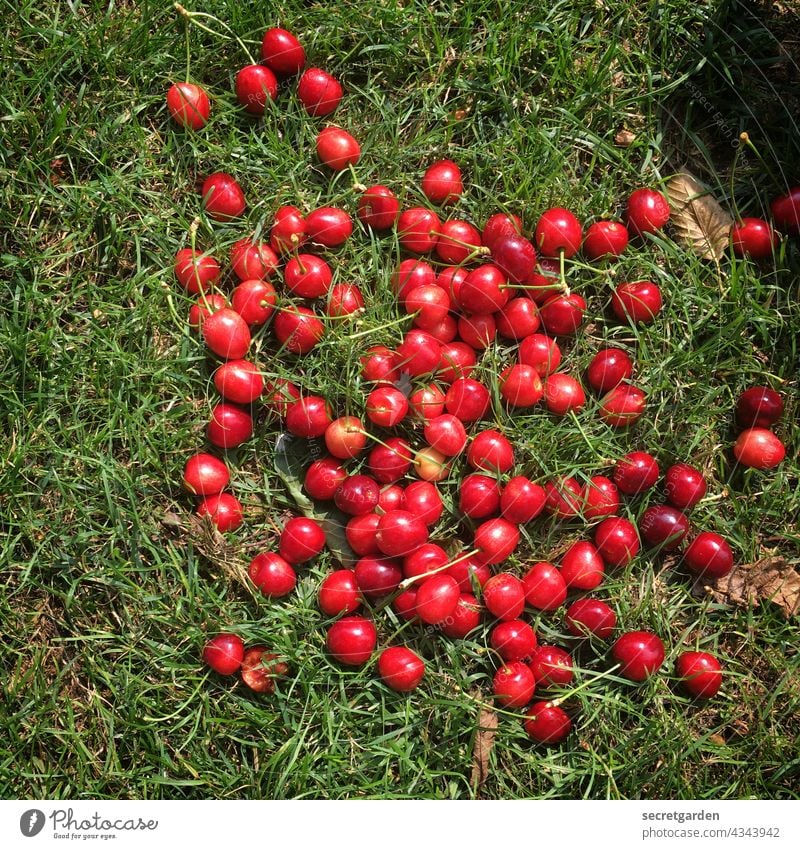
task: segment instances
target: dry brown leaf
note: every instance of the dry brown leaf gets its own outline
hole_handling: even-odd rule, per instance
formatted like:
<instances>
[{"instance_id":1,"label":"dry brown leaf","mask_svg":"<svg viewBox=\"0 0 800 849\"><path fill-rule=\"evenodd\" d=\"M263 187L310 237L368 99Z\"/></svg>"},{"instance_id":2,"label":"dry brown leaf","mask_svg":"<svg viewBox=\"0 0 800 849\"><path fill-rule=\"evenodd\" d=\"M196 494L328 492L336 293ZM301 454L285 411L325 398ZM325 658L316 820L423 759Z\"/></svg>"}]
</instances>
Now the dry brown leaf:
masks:
<instances>
[{"instance_id":1,"label":"dry brown leaf","mask_svg":"<svg viewBox=\"0 0 800 849\"><path fill-rule=\"evenodd\" d=\"M623 128L616 133L614 140L616 145L620 147L627 148L634 142L637 137L636 134L629 130Z\"/></svg>"},{"instance_id":2,"label":"dry brown leaf","mask_svg":"<svg viewBox=\"0 0 800 849\"><path fill-rule=\"evenodd\" d=\"M704 259L719 260L725 252L728 246L733 219L703 185L694 176L687 172L682 172L670 180L666 187L666 191L672 211L672 223L677 237L700 257Z\"/></svg>"},{"instance_id":3,"label":"dry brown leaf","mask_svg":"<svg viewBox=\"0 0 800 849\"><path fill-rule=\"evenodd\" d=\"M494 745L498 720L496 713L492 710L484 708L479 712L478 723L473 751L473 764L471 782L474 789L476 790L485 783L489 776L489 762L490 754Z\"/></svg>"},{"instance_id":4,"label":"dry brown leaf","mask_svg":"<svg viewBox=\"0 0 800 849\"><path fill-rule=\"evenodd\" d=\"M703 586L704 590L712 595L716 601L747 606L762 601L769 601L779 606L787 619L800 613L800 571L783 557L770 557L751 564L739 564L726 576Z\"/></svg>"}]
</instances>

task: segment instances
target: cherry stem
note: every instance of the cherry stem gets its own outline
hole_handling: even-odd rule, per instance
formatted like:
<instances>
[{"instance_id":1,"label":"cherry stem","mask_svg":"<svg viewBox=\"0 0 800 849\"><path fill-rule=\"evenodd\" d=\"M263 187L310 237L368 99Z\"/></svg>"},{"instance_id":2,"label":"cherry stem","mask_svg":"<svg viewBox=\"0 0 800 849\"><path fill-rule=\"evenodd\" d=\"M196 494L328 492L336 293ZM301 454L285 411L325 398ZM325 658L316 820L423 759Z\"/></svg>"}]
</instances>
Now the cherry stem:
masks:
<instances>
[{"instance_id":1,"label":"cherry stem","mask_svg":"<svg viewBox=\"0 0 800 849\"><path fill-rule=\"evenodd\" d=\"M200 12L193 12L188 10L178 2L174 2L174 7L179 14L183 16L186 21L211 34L217 37L236 41L247 57L250 64L256 64L252 55L244 43L227 24L211 14ZM204 18L214 22L228 31L232 35L226 35L215 30L195 19L200 17Z\"/></svg>"},{"instance_id":2,"label":"cherry stem","mask_svg":"<svg viewBox=\"0 0 800 849\"><path fill-rule=\"evenodd\" d=\"M565 253L563 248L559 252L559 269L560 279L564 295L569 296L570 294L570 290L566 281L565 270Z\"/></svg>"},{"instance_id":3,"label":"cherry stem","mask_svg":"<svg viewBox=\"0 0 800 849\"><path fill-rule=\"evenodd\" d=\"M405 590L414 583L444 571L457 564L481 552L481 549L474 549L460 555L456 558L441 565L427 572L406 579L399 584L400 590Z\"/></svg>"},{"instance_id":4,"label":"cherry stem","mask_svg":"<svg viewBox=\"0 0 800 849\"><path fill-rule=\"evenodd\" d=\"M407 323L408 317L407 315L383 325L358 332L347 337L347 339L351 341L398 325Z\"/></svg>"},{"instance_id":5,"label":"cherry stem","mask_svg":"<svg viewBox=\"0 0 800 849\"><path fill-rule=\"evenodd\" d=\"M350 172L353 179L353 185L352 187L354 191L361 193L365 192L368 188L362 183L361 183L355 170L352 163L348 163L348 169Z\"/></svg>"},{"instance_id":6,"label":"cherry stem","mask_svg":"<svg viewBox=\"0 0 800 849\"><path fill-rule=\"evenodd\" d=\"M353 428L351 432L359 433L390 451L397 453L393 447L389 445L378 437L362 428ZM411 457L410 462L415 465L419 463L419 461Z\"/></svg>"}]
</instances>

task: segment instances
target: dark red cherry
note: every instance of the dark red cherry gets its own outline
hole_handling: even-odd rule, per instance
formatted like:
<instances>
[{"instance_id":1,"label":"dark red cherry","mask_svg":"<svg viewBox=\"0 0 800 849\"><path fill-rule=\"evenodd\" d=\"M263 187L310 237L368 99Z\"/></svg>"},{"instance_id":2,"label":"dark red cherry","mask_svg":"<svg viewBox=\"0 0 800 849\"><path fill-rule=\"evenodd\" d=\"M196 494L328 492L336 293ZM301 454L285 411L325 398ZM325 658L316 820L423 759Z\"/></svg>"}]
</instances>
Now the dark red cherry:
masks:
<instances>
[{"instance_id":1,"label":"dark red cherry","mask_svg":"<svg viewBox=\"0 0 800 849\"><path fill-rule=\"evenodd\" d=\"M555 294L546 299L540 309L540 317L543 325L547 332L554 335L574 335L583 322L587 306L585 299L580 295L574 292L570 294Z\"/></svg>"},{"instance_id":2,"label":"dark red cherry","mask_svg":"<svg viewBox=\"0 0 800 849\"><path fill-rule=\"evenodd\" d=\"M419 585L416 596L416 616L425 623L433 625L444 621L454 613L461 595L458 583L452 576L440 573L425 580Z\"/></svg>"},{"instance_id":3,"label":"dark red cherry","mask_svg":"<svg viewBox=\"0 0 800 849\"><path fill-rule=\"evenodd\" d=\"M611 516L600 523L595 530L594 541L600 554L607 566L619 568L627 566L637 554L640 548L639 536L635 526L627 519L616 516Z\"/></svg>"},{"instance_id":4,"label":"dark red cherry","mask_svg":"<svg viewBox=\"0 0 800 849\"><path fill-rule=\"evenodd\" d=\"M334 500L338 508L349 515L360 515L373 512L378 503L380 492L379 486L374 479L364 475L351 475L343 481L334 494Z\"/></svg>"},{"instance_id":5,"label":"dark red cherry","mask_svg":"<svg viewBox=\"0 0 800 849\"><path fill-rule=\"evenodd\" d=\"M504 572L495 575L489 579L483 587L483 601L490 613L501 620L507 621L518 619L524 609L525 599L525 593L523 584L518 578L510 573Z\"/></svg>"},{"instance_id":6,"label":"dark red cherry","mask_svg":"<svg viewBox=\"0 0 800 849\"><path fill-rule=\"evenodd\" d=\"M640 536L648 546L653 548L658 547L665 551L673 551L679 548L689 531L689 521L685 514L675 508L665 505L654 505L646 509L639 519L638 526Z\"/></svg>"},{"instance_id":7,"label":"dark red cherry","mask_svg":"<svg viewBox=\"0 0 800 849\"><path fill-rule=\"evenodd\" d=\"M343 665L352 666L361 666L370 659L377 643L377 633L374 625L371 621L359 616L347 616L334 623L328 631L326 638L326 648L333 658Z\"/></svg>"},{"instance_id":8,"label":"dark red cherry","mask_svg":"<svg viewBox=\"0 0 800 849\"><path fill-rule=\"evenodd\" d=\"M731 240L734 253L739 257L749 257L753 259L765 259L773 255L779 243L779 237L768 222L758 218L746 217L731 227Z\"/></svg>"},{"instance_id":9,"label":"dark red cherry","mask_svg":"<svg viewBox=\"0 0 800 849\"><path fill-rule=\"evenodd\" d=\"M505 661L516 661L529 659L537 648L538 641L534 632L529 624L520 620L502 621L494 627L490 633L490 645L500 656Z\"/></svg>"},{"instance_id":10,"label":"dark red cherry","mask_svg":"<svg viewBox=\"0 0 800 849\"><path fill-rule=\"evenodd\" d=\"M724 538L713 532L701 532L691 541L684 554L684 560L690 571L710 579L716 579L726 576L732 571L734 563L733 553L729 545Z\"/></svg>"},{"instance_id":11,"label":"dark red cherry","mask_svg":"<svg viewBox=\"0 0 800 849\"><path fill-rule=\"evenodd\" d=\"M773 219L777 228L785 234L791 235L800 233L800 186L795 186L786 193L772 200L770 206Z\"/></svg>"},{"instance_id":12,"label":"dark red cherry","mask_svg":"<svg viewBox=\"0 0 800 849\"><path fill-rule=\"evenodd\" d=\"M591 590L595 588L603 581L605 570L605 564L597 549L592 543L585 541L579 541L572 544L564 554L561 563L561 574L568 588L583 590Z\"/></svg>"},{"instance_id":13,"label":"dark red cherry","mask_svg":"<svg viewBox=\"0 0 800 849\"><path fill-rule=\"evenodd\" d=\"M615 467L613 478L619 490L628 495L635 495L645 491L655 485L660 474L660 470L656 459L650 454L640 451L633 451L618 460Z\"/></svg>"},{"instance_id":14,"label":"dark red cherry","mask_svg":"<svg viewBox=\"0 0 800 849\"><path fill-rule=\"evenodd\" d=\"M540 645L533 653L529 662L529 666L534 675L537 688L564 687L570 684L574 677L572 658L570 654L559 647L547 645Z\"/></svg>"},{"instance_id":15,"label":"dark red cherry","mask_svg":"<svg viewBox=\"0 0 800 849\"><path fill-rule=\"evenodd\" d=\"M561 707L551 702L537 702L526 713L527 718L524 723L525 730L529 737L537 742L547 745L559 743L568 736L572 728L572 723L569 717Z\"/></svg>"},{"instance_id":16,"label":"dark red cherry","mask_svg":"<svg viewBox=\"0 0 800 849\"><path fill-rule=\"evenodd\" d=\"M680 679L683 687L694 697L706 699L716 695L722 684L722 670L719 661L711 654L701 651L688 651L681 654L678 658L676 664L676 672Z\"/></svg>"},{"instance_id":17,"label":"dark red cherry","mask_svg":"<svg viewBox=\"0 0 800 849\"><path fill-rule=\"evenodd\" d=\"M634 681L642 681L656 672L661 666L665 657L665 652L663 643L657 635L646 631L636 631L625 633L619 637L612 647L612 654L616 662L620 664L619 674Z\"/></svg>"},{"instance_id":18,"label":"dark red cherry","mask_svg":"<svg viewBox=\"0 0 800 849\"><path fill-rule=\"evenodd\" d=\"M457 164L451 160L439 160L428 167L422 179L421 184L422 191L431 203L443 205L453 204L460 198L463 192L462 174Z\"/></svg>"},{"instance_id":19,"label":"dark red cherry","mask_svg":"<svg viewBox=\"0 0 800 849\"><path fill-rule=\"evenodd\" d=\"M739 425L748 428L756 427L763 428L769 428L780 419L784 408L783 399L776 391L766 386L753 386L743 392L736 401L736 418Z\"/></svg>"},{"instance_id":20,"label":"dark red cherry","mask_svg":"<svg viewBox=\"0 0 800 849\"><path fill-rule=\"evenodd\" d=\"M568 590L565 580L560 571L551 562L541 561L533 564L522 580L526 601L531 606L540 610L554 610L561 606L566 598Z\"/></svg>"},{"instance_id":21,"label":"dark red cherry","mask_svg":"<svg viewBox=\"0 0 800 849\"><path fill-rule=\"evenodd\" d=\"M386 649L379 655L377 663L378 673L385 685L398 692L410 692L418 687L425 673L425 665L423 660L411 650L403 646L393 646Z\"/></svg>"},{"instance_id":22,"label":"dark red cherry","mask_svg":"<svg viewBox=\"0 0 800 849\"><path fill-rule=\"evenodd\" d=\"M590 362L587 371L587 380L594 391L600 395L604 395L623 381L631 377L633 370L633 363L629 355L622 349L606 348L600 350Z\"/></svg>"},{"instance_id":23,"label":"dark red cherry","mask_svg":"<svg viewBox=\"0 0 800 849\"><path fill-rule=\"evenodd\" d=\"M612 608L600 600L591 598L583 598L575 601L567 609L565 616L565 623L568 631L575 636L580 637L592 635L602 639L608 638L613 632L616 626L617 617Z\"/></svg>"},{"instance_id":24,"label":"dark red cherry","mask_svg":"<svg viewBox=\"0 0 800 849\"><path fill-rule=\"evenodd\" d=\"M671 505L685 512L693 508L705 496L707 488L705 480L701 472L685 463L678 463L668 468L665 474L665 492L667 500Z\"/></svg>"},{"instance_id":25,"label":"dark red cherry","mask_svg":"<svg viewBox=\"0 0 800 849\"><path fill-rule=\"evenodd\" d=\"M458 503L459 509L463 514L473 519L482 519L487 518L498 513L500 509L500 487L496 478L481 474L471 474L463 478L459 491L459 499Z\"/></svg>"},{"instance_id":26,"label":"dark red cherry","mask_svg":"<svg viewBox=\"0 0 800 849\"><path fill-rule=\"evenodd\" d=\"M532 243L520 235L506 235L498 238L494 241L491 249L493 262L513 281L522 284L527 282L536 269L537 258L536 251Z\"/></svg>"},{"instance_id":27,"label":"dark red cherry","mask_svg":"<svg viewBox=\"0 0 800 849\"><path fill-rule=\"evenodd\" d=\"M655 190L648 188L640 188L631 193L628 199L627 208L627 225L630 232L635 235L642 236L647 233L654 233L662 229L670 217L670 207L665 197Z\"/></svg>"},{"instance_id":28,"label":"dark red cherry","mask_svg":"<svg viewBox=\"0 0 800 849\"><path fill-rule=\"evenodd\" d=\"M360 593L366 598L374 601L391 594L397 590L403 578L401 566L397 561L387 557L371 556L365 556L357 561L354 568L355 577Z\"/></svg>"},{"instance_id":29,"label":"dark red cherry","mask_svg":"<svg viewBox=\"0 0 800 849\"><path fill-rule=\"evenodd\" d=\"M538 221L535 232L534 241L541 253L549 257L558 257L561 251L568 259L580 250L583 235L581 224L572 212L564 208L554 207L545 211Z\"/></svg>"}]
</instances>

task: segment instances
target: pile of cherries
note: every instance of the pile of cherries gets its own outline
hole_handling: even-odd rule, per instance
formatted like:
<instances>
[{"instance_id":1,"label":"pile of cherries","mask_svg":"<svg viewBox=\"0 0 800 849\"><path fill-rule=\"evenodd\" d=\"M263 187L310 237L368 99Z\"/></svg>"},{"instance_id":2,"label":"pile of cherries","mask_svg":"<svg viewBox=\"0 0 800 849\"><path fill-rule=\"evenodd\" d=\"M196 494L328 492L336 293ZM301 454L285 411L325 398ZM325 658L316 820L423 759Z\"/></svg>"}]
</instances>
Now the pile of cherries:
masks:
<instances>
[{"instance_id":1,"label":"pile of cherries","mask_svg":"<svg viewBox=\"0 0 800 849\"><path fill-rule=\"evenodd\" d=\"M442 216L463 194L459 165L444 159L427 167L420 188L429 205L404 208L386 185L358 186L357 226L346 210L328 205L308 212L286 205L276 211L267 242L243 237L230 250L230 267L237 282L228 297L221 288L221 262L192 245L176 253L175 278L195 300L188 318L219 363L212 380L222 399L213 408L206 435L215 449L233 449L253 437L253 405L264 402L295 438L324 441L326 455L313 460L304 472L304 490L314 502L332 502L345 516L345 534L356 564L330 573L319 586L319 609L332 620L325 643L330 656L347 667L370 662L379 643L374 617L389 604L398 620L461 640L478 629L487 613L495 622L488 636L492 653L500 662L492 683L497 704L511 711L528 707L536 691L556 695L573 681L573 658L558 646L540 645L523 611L556 611L569 600L563 623L571 636L607 640L616 632L616 614L606 602L585 594L600 588L607 571L626 567L641 548L676 552L690 537L688 513L707 493L703 474L683 462L664 473L665 502L644 509L636 525L618 515L623 498L636 498L661 478L656 458L639 450L617 460L611 478L598 473L583 483L570 475L539 483L517 473L515 448L501 431L481 424L491 412L494 387L479 379L482 353L499 341L516 349L515 360L489 376L508 409L528 410L541 403L555 416L575 416L587 403L580 377L560 370L563 342L576 335L585 320L587 301L567 287L564 264L580 252L587 261L607 263L662 229L671 215L665 197L650 187L635 190L627 200L625 223L601 219L584 228L571 211L558 207L543 211L529 240L517 216L498 211L479 229L467 220ZM327 399L283 378L269 382L248 354L274 337L273 356L303 358L365 308L366 297L355 283L335 283L329 254L352 237L357 228L394 233L405 255L392 274L393 292L411 324L395 347L373 345L361 356L361 379L369 388L363 416L336 415ZM326 547L326 532L316 519L298 516L285 523L275 552L261 552L249 563L249 577L265 596L275 600L294 591L297 568L314 560ZM598 397L598 416L613 428L627 428L645 413L646 394L631 381L635 363L624 349L603 348L591 359L584 380ZM297 75L306 63L302 45L286 30L272 29L263 36L263 65L249 65L236 76L236 95L247 112L260 115L277 95L277 75ZM786 452L769 428L782 413L781 397L767 387L753 387L740 398L736 415L745 428L733 449L739 463L764 470L779 464ZM215 454L203 451L187 460L182 483L197 499L197 510L223 531L235 531L243 522L243 506L231 492L229 467ZM522 577L496 568L518 550L522 528L541 516L595 524L592 539L573 542L556 563L533 562ZM268 693L287 668L264 645L246 649L234 634L223 633L210 640L202 654L209 667L226 676L240 670L246 685ZM638 682L658 671L665 659L664 644L654 633L637 631L620 634L610 650L621 675ZM643 325L655 321L663 305L659 287L649 280L617 284L610 308L620 322ZM717 579L733 569L732 549L720 535L702 530L686 545L682 561L693 574ZM420 685L425 662L406 646L388 646L377 657L377 673L389 687L406 693ZM205 210L215 220L234 221L247 209L244 193L231 174L212 174L201 188ZM694 697L714 696L723 680L719 662L706 652L684 652L677 660L677 676ZM340 83L321 69L307 69L299 79L297 95L310 116L330 115L343 97ZM538 742L556 743L569 733L572 722L556 697L535 702L526 712L525 729ZM170 112L180 125L199 130L209 117L209 99L200 87L177 82L167 95ZM357 140L331 125L318 134L315 154L331 170L351 169L361 158ZM471 533L473 541L430 539L446 509L436 483L459 476L460 536Z\"/></svg>"}]
</instances>

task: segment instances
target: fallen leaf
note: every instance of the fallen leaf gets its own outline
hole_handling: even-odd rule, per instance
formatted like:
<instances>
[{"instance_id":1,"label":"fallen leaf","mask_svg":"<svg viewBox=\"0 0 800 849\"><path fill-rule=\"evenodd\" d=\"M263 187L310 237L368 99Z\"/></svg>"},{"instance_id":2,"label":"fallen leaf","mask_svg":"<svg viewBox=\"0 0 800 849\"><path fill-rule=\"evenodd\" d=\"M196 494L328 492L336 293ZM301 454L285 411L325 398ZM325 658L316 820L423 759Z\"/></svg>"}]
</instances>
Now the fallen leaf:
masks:
<instances>
[{"instance_id":1,"label":"fallen leaf","mask_svg":"<svg viewBox=\"0 0 800 849\"><path fill-rule=\"evenodd\" d=\"M492 710L484 708L479 712L478 723L473 750L473 764L471 780L471 784L476 791L485 783L489 776L489 758L494 745L498 720L496 713Z\"/></svg>"},{"instance_id":2,"label":"fallen leaf","mask_svg":"<svg viewBox=\"0 0 800 849\"><path fill-rule=\"evenodd\" d=\"M706 584L700 582L704 591L710 593L716 601L746 606L763 601L769 601L779 606L787 619L800 613L800 571L783 557L770 557L750 564L739 564L726 576Z\"/></svg>"},{"instance_id":3,"label":"fallen leaf","mask_svg":"<svg viewBox=\"0 0 800 849\"><path fill-rule=\"evenodd\" d=\"M614 141L617 146L625 148L629 147L636 139L637 135L631 131L626 129L620 129L614 137Z\"/></svg>"},{"instance_id":4,"label":"fallen leaf","mask_svg":"<svg viewBox=\"0 0 800 849\"><path fill-rule=\"evenodd\" d=\"M677 238L702 259L719 260L727 249L733 219L703 185L694 176L687 172L682 172L670 180L665 188L672 210L672 222Z\"/></svg>"}]
</instances>

